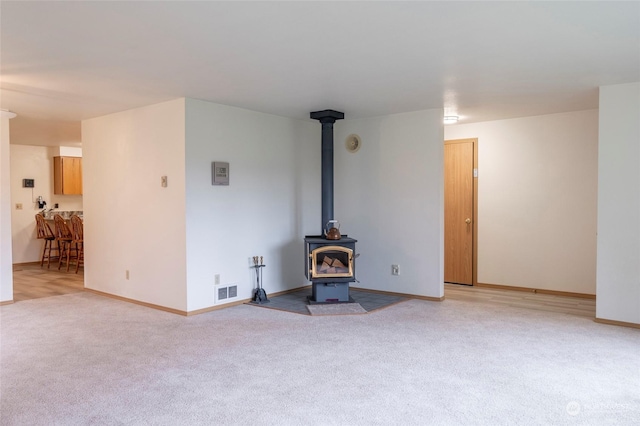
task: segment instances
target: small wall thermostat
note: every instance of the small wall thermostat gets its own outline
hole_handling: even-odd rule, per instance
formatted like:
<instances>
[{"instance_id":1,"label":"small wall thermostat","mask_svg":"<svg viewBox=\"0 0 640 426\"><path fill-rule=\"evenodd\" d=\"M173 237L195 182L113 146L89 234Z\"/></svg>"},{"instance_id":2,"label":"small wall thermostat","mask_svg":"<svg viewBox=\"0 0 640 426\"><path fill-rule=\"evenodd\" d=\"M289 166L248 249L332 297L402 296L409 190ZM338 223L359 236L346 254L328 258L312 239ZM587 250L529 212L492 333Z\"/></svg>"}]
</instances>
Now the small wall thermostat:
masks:
<instances>
[{"instance_id":1,"label":"small wall thermostat","mask_svg":"<svg viewBox=\"0 0 640 426\"><path fill-rule=\"evenodd\" d=\"M212 162L212 185L229 185L229 162Z\"/></svg>"},{"instance_id":2,"label":"small wall thermostat","mask_svg":"<svg viewBox=\"0 0 640 426\"><path fill-rule=\"evenodd\" d=\"M23 179L23 187L26 188L34 188L34 179Z\"/></svg>"}]
</instances>

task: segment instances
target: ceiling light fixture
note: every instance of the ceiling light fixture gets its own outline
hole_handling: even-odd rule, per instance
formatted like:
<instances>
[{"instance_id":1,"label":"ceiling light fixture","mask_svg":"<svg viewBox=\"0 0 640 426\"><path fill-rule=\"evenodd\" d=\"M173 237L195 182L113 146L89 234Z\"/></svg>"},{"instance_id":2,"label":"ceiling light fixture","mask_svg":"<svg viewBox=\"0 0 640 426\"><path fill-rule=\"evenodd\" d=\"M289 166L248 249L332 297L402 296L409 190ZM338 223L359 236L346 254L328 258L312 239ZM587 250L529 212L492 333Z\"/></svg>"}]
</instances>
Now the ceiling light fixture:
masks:
<instances>
[{"instance_id":1,"label":"ceiling light fixture","mask_svg":"<svg viewBox=\"0 0 640 426\"><path fill-rule=\"evenodd\" d=\"M444 116L444 124L453 124L458 122L459 117L457 116Z\"/></svg>"},{"instance_id":2,"label":"ceiling light fixture","mask_svg":"<svg viewBox=\"0 0 640 426\"><path fill-rule=\"evenodd\" d=\"M11 111L5 109L1 109L0 112L0 117L5 118L11 119L16 117L17 115L17 114Z\"/></svg>"}]
</instances>

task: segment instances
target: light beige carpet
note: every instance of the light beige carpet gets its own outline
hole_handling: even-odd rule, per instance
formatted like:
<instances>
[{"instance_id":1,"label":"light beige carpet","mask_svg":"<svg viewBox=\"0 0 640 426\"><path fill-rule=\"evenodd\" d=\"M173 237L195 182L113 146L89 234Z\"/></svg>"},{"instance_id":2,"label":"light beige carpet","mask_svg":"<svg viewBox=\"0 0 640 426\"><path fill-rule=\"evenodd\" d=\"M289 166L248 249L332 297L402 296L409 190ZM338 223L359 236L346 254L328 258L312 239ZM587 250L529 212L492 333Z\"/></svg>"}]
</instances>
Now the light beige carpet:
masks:
<instances>
[{"instance_id":1,"label":"light beige carpet","mask_svg":"<svg viewBox=\"0 0 640 426\"><path fill-rule=\"evenodd\" d=\"M640 425L640 330L599 324L583 317L453 300L438 302L410 300L364 315L311 316L241 305L189 317L184 317L88 293L80 293L21 302L0 307L0 425L256 425Z\"/></svg>"}]
</instances>

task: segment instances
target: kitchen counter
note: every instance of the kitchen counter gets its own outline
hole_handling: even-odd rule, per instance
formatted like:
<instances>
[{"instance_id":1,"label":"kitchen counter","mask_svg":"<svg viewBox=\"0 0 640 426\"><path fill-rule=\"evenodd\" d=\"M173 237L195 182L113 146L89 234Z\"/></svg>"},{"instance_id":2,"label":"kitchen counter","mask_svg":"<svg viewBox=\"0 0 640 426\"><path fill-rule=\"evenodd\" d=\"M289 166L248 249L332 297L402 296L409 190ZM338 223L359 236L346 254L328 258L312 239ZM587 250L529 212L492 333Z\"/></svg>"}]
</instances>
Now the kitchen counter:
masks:
<instances>
[{"instance_id":1,"label":"kitchen counter","mask_svg":"<svg viewBox=\"0 0 640 426\"><path fill-rule=\"evenodd\" d=\"M78 215L82 220L83 216L83 211L69 211L55 210L51 210L53 211L48 211L42 214L46 220L53 220L55 214L59 214L66 220L70 219L73 214Z\"/></svg>"}]
</instances>

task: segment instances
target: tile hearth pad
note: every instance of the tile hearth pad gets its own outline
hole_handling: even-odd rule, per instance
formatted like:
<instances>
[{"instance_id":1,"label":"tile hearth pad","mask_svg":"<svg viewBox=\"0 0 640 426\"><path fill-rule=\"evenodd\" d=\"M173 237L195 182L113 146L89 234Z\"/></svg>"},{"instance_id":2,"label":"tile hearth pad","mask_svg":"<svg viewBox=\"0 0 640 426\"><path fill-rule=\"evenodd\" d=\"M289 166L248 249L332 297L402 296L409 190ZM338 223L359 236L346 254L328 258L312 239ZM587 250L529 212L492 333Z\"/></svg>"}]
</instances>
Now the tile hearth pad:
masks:
<instances>
[{"instance_id":1,"label":"tile hearth pad","mask_svg":"<svg viewBox=\"0 0 640 426\"><path fill-rule=\"evenodd\" d=\"M269 297L270 303L263 304L247 303L251 305L301 314L306 315L310 315L308 308L308 298L311 294L311 286L297 291L273 297ZM409 299L398 296L375 293L363 290L350 289L350 295L354 302L359 303L368 313Z\"/></svg>"}]
</instances>

